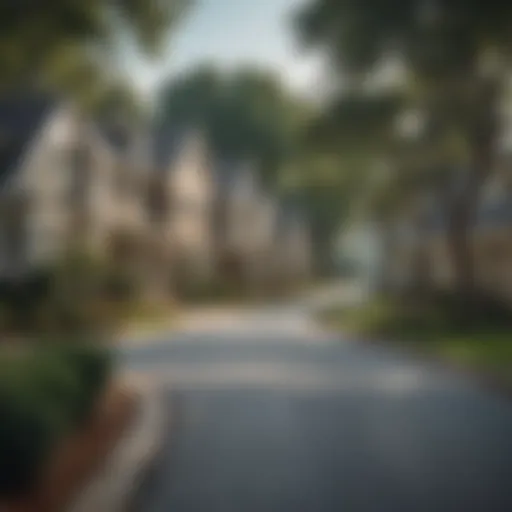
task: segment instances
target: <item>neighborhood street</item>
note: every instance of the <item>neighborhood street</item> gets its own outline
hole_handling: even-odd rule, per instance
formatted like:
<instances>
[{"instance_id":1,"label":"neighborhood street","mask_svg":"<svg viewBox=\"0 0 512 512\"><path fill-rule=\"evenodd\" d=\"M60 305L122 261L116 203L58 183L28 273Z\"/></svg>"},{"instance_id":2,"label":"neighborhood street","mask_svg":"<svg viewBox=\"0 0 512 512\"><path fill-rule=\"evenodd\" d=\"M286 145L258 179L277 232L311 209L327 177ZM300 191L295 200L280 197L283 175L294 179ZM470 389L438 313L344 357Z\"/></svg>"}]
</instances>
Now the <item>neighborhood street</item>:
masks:
<instances>
[{"instance_id":1,"label":"neighborhood street","mask_svg":"<svg viewBox=\"0 0 512 512\"><path fill-rule=\"evenodd\" d=\"M212 314L201 322L198 316L177 333L162 336L122 351L123 364L163 387L167 396L169 426L167 443L137 495L135 511L148 512L272 512L461 511L504 512L512 510L512 404L477 387L474 383L438 368L379 347L355 343L320 330L310 318L305 305Z\"/></svg>"}]
</instances>

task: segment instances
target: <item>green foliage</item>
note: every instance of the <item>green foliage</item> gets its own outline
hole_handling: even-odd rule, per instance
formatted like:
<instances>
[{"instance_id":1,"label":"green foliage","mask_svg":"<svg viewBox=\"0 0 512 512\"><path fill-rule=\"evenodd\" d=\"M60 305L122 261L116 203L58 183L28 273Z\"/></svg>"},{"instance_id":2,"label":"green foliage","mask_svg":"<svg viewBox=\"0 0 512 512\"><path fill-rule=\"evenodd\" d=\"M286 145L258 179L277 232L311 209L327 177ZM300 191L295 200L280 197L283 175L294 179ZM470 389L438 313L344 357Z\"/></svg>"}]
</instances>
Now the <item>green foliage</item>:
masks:
<instances>
[{"instance_id":1,"label":"green foliage","mask_svg":"<svg viewBox=\"0 0 512 512\"><path fill-rule=\"evenodd\" d=\"M255 69L242 69L227 75L210 66L204 66L177 81L171 82L162 93L159 110L161 114L160 123L164 126L198 126L204 130L217 156L227 159L249 159L257 161L263 169L264 179L275 184L277 172L296 154L300 143L300 133L309 109L303 100L296 99L273 74Z\"/></svg>"},{"instance_id":2,"label":"green foliage","mask_svg":"<svg viewBox=\"0 0 512 512\"><path fill-rule=\"evenodd\" d=\"M392 49L405 57L414 67L415 72L438 78L442 75L458 75L468 70L468 65L474 64L475 56L491 49L500 51L510 48L509 32L512 16L512 8L505 2L442 0L432 3L414 0L405 3L400 0L369 0L363 3L352 0L316 0L308 2L297 15L297 23L305 44L328 47L335 62L346 70L356 72L367 71L382 63Z\"/></svg>"},{"instance_id":3,"label":"green foliage","mask_svg":"<svg viewBox=\"0 0 512 512\"><path fill-rule=\"evenodd\" d=\"M69 0L58 0L50 10L39 4L19 5L13 2L3 2L0 8L0 48L5 52L10 44L20 45L22 50L36 52L32 57L46 57L53 51L74 43L105 45L108 50L123 37L127 37L138 43L144 50L155 51L168 32L180 18L190 2L186 0L169 0L162 2L139 0L125 0L115 3L104 0L90 0L86 3Z\"/></svg>"},{"instance_id":4,"label":"green foliage","mask_svg":"<svg viewBox=\"0 0 512 512\"><path fill-rule=\"evenodd\" d=\"M468 310L468 297L461 297L454 294L434 294L420 304L409 301L400 301L387 297L373 299L362 305L351 307L335 308L322 314L323 318L329 326L352 334L364 340L373 340L397 344L401 347L442 358L492 375L508 384L512 384L512 344L510 335L512 323L512 315L509 309L494 299L481 296L478 301L478 313L474 314L474 309Z\"/></svg>"},{"instance_id":5,"label":"green foliage","mask_svg":"<svg viewBox=\"0 0 512 512\"><path fill-rule=\"evenodd\" d=\"M82 333L99 334L110 328L115 318L110 318L108 308L104 308L104 288L109 269L108 263L96 259L80 251L68 254L49 271L52 285L41 309L42 321L46 322L48 333L61 333L67 335L78 335Z\"/></svg>"},{"instance_id":6,"label":"green foliage","mask_svg":"<svg viewBox=\"0 0 512 512\"><path fill-rule=\"evenodd\" d=\"M0 425L0 496L9 498L24 495L36 485L42 468L54 446L55 438L55 421L47 410L36 400L25 394L23 390L13 386L7 387L3 381L0 385L0 414L2 418Z\"/></svg>"},{"instance_id":7,"label":"green foliage","mask_svg":"<svg viewBox=\"0 0 512 512\"><path fill-rule=\"evenodd\" d=\"M81 252L74 252L67 255L54 265L39 272L18 283L5 282L0 285L0 304L2 308L4 330L39 337L55 336L78 337L107 334L120 319L120 309L114 306L134 299L138 293L137 283L127 274L105 262L97 260Z\"/></svg>"},{"instance_id":8,"label":"green foliage","mask_svg":"<svg viewBox=\"0 0 512 512\"><path fill-rule=\"evenodd\" d=\"M334 69L344 77L341 109L334 104L320 121L320 138L337 141L342 148L354 147L369 154L369 160L378 161L399 169L386 184L388 190L379 189L374 197L378 206L373 213L379 215L394 209L403 215L403 205L415 207L428 194L446 200L446 182L459 178L454 174L464 167L466 176L456 196L449 199L448 223L457 227L446 235L453 237L451 256L456 273L456 287L468 294L474 293L475 281L470 235L472 214L477 208L480 191L493 169L500 132L500 112L509 80L512 18L512 8L505 2L441 0L435 2L388 0L353 1L311 0L297 14L297 27L305 45L319 49L329 57ZM402 71L396 87L405 101L386 105L372 96L377 90L381 95L384 88L378 86L379 73L398 61ZM424 122L424 128L414 144L396 130L395 121L409 110L420 114ZM449 174L448 180L438 174Z\"/></svg>"},{"instance_id":9,"label":"green foliage","mask_svg":"<svg viewBox=\"0 0 512 512\"><path fill-rule=\"evenodd\" d=\"M0 497L16 497L23 496L37 485L40 476L53 451L64 436L84 423L105 386L109 375L111 362L109 354L100 348L86 345L53 345L17 349L11 353L5 353L0 356L0 458Z\"/></svg>"},{"instance_id":10,"label":"green foliage","mask_svg":"<svg viewBox=\"0 0 512 512\"><path fill-rule=\"evenodd\" d=\"M140 294L140 290L141 286L133 272L128 269L114 267L110 267L107 271L104 284L104 291L107 298L116 302L125 303L136 302Z\"/></svg>"},{"instance_id":11,"label":"green foliage","mask_svg":"<svg viewBox=\"0 0 512 512\"><path fill-rule=\"evenodd\" d=\"M37 272L28 277L23 283L18 283L10 281L4 281L0 283L0 302L2 313L3 329L6 331L14 331L16 332L25 331L39 325L40 310L40 306L47 296L51 287L51 280L49 276L46 272Z\"/></svg>"},{"instance_id":12,"label":"green foliage","mask_svg":"<svg viewBox=\"0 0 512 512\"><path fill-rule=\"evenodd\" d=\"M112 370L112 361L105 349L81 343L83 344L72 344L61 348L61 359L72 371L77 377L81 385L81 394L78 403L78 419L81 419L89 413L97 396L106 385Z\"/></svg>"},{"instance_id":13,"label":"green foliage","mask_svg":"<svg viewBox=\"0 0 512 512\"><path fill-rule=\"evenodd\" d=\"M340 98L336 98L326 109L318 114L312 122L306 133L306 142L324 151L340 153L344 156L377 150L388 149L395 143L396 137L391 128L398 115L406 107L406 97L398 91L368 94L360 91L345 94Z\"/></svg>"},{"instance_id":14,"label":"green foliage","mask_svg":"<svg viewBox=\"0 0 512 512\"><path fill-rule=\"evenodd\" d=\"M473 160L474 171L485 175L491 166L491 148L498 132L496 115L508 72L507 65L512 47L509 35L512 24L512 10L508 4L501 2L443 0L432 3L414 0L405 4L399 0L371 0L367 2L314 0L307 3L297 16L297 25L306 45L323 48L330 57L336 70L342 71L352 86L343 94L341 110L335 106L321 121L333 138L350 143L355 138L372 149L376 141L385 149L395 152L393 140L388 139L393 133L393 120L407 108L413 107L424 115L429 125L423 142L434 156L431 171L440 164L446 168L455 159L458 164ZM367 96L368 86L393 59L399 61L404 71L400 86L404 98L396 104Z\"/></svg>"},{"instance_id":15,"label":"green foliage","mask_svg":"<svg viewBox=\"0 0 512 512\"><path fill-rule=\"evenodd\" d=\"M385 295L375 298L362 306L346 307L341 311L336 308L325 313L326 320L338 326L363 336L378 338L411 341L433 341L454 338L466 337L470 339L479 339L490 334L503 334L509 330L512 325L512 313L506 303L489 296L467 297L454 292L432 292L417 296L393 297Z\"/></svg>"},{"instance_id":16,"label":"green foliage","mask_svg":"<svg viewBox=\"0 0 512 512\"><path fill-rule=\"evenodd\" d=\"M47 88L71 94L86 108L98 113L106 103L111 103L112 93L122 99L124 114L138 119L143 112L142 104L132 85L125 75L123 63L135 54L140 58L155 57L162 48L166 48L171 33L192 4L192 0L125 0L114 2L107 0L54 0L51 9L39 2L18 3L10 1L0 2L0 67L2 74L0 81L0 91L21 88Z\"/></svg>"}]
</instances>

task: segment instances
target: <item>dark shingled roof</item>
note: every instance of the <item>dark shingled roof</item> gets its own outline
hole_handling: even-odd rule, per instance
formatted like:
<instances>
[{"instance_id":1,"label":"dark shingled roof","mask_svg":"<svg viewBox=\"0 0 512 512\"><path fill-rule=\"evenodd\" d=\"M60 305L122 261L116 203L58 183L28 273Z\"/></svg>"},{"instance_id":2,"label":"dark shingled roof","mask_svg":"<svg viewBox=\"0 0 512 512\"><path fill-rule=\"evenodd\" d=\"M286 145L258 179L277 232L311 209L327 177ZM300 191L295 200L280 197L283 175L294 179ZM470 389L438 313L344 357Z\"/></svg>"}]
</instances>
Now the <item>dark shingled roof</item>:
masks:
<instances>
[{"instance_id":1,"label":"dark shingled roof","mask_svg":"<svg viewBox=\"0 0 512 512\"><path fill-rule=\"evenodd\" d=\"M55 101L51 98L46 96L15 94L0 98L0 184L4 183L11 174L16 171L18 163L46 117L55 105Z\"/></svg>"}]
</instances>

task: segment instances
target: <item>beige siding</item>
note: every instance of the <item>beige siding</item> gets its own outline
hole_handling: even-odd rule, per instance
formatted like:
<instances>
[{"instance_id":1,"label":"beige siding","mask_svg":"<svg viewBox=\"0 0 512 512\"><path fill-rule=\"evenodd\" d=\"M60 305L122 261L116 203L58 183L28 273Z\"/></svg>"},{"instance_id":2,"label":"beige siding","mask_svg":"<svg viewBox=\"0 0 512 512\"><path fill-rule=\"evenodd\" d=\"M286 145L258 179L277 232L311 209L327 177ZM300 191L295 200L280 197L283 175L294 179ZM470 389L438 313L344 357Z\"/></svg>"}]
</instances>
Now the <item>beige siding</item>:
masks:
<instances>
[{"instance_id":1,"label":"beige siding","mask_svg":"<svg viewBox=\"0 0 512 512\"><path fill-rule=\"evenodd\" d=\"M170 179L168 186L170 188L171 208L167 231L169 237L175 253L180 252L181 256L189 259L193 265L197 265L199 272L204 272L211 264L212 257L211 250L212 245L211 230L211 222L213 202L213 187L207 157L201 145L190 145L183 153L169 173Z\"/></svg>"},{"instance_id":2,"label":"beige siding","mask_svg":"<svg viewBox=\"0 0 512 512\"><path fill-rule=\"evenodd\" d=\"M62 252L67 240L67 227L70 220L70 213L67 195L71 180L69 162L69 151L76 139L77 118L71 108L64 107L55 112L41 128L40 132L26 155L19 174L19 185L27 196L26 225L27 245L26 263L30 268L49 262Z\"/></svg>"}]
</instances>

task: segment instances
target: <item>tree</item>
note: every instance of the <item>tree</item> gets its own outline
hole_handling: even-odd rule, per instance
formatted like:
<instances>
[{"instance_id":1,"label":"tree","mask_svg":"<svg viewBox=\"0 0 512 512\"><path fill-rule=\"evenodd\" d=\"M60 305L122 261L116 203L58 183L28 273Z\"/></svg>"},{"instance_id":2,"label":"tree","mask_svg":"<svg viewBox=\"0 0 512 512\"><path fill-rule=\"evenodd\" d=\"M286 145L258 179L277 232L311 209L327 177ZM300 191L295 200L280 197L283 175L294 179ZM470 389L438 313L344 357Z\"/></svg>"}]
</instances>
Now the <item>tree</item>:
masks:
<instances>
[{"instance_id":1,"label":"tree","mask_svg":"<svg viewBox=\"0 0 512 512\"><path fill-rule=\"evenodd\" d=\"M335 240L344 221L349 215L352 204L352 197L358 194L360 180L356 178L358 172L352 172L362 163L355 159L351 161L341 160L335 155L315 150L308 145L304 145L304 149L289 164L280 175L279 190L286 202L299 203L308 221L312 243L312 255L316 274L328 276L336 270L336 262L333 258Z\"/></svg>"},{"instance_id":2,"label":"tree","mask_svg":"<svg viewBox=\"0 0 512 512\"><path fill-rule=\"evenodd\" d=\"M203 129L217 156L226 159L255 160L262 170L263 179L271 184L277 181L280 170L297 152L301 130L309 108L304 100L294 97L272 73L256 69L239 69L232 73L223 73L214 67L208 65L204 65L179 80L168 83L163 89L158 110L161 114L160 123L165 126L198 126Z\"/></svg>"},{"instance_id":3,"label":"tree","mask_svg":"<svg viewBox=\"0 0 512 512\"><path fill-rule=\"evenodd\" d=\"M203 128L217 157L228 159L252 159L258 163L264 182L273 187L286 203L291 202L302 210L310 223L313 240L314 260L322 273L329 273L333 268L333 240L350 204L349 196L352 191L351 174L347 172L340 172L340 166L349 167L346 158L341 164L337 154L320 145L307 144L310 138L323 139L326 147L329 142L322 134L306 133L314 121L317 109L301 98L294 96L272 73L256 69L239 69L231 73L223 73L210 65L204 65L191 73L171 82L163 89L158 110L161 114L160 123L165 126L199 126Z\"/></svg>"},{"instance_id":4,"label":"tree","mask_svg":"<svg viewBox=\"0 0 512 512\"><path fill-rule=\"evenodd\" d=\"M186 0L151 1L143 0L121 0L117 2L106 0L90 0L79 2L72 0L56 0L50 9L44 2L19 2L7 0L0 4L0 68L2 72L0 87L17 87L45 83L63 85L68 88L100 88L119 81L117 60L129 44L150 55L155 54L190 2Z\"/></svg>"},{"instance_id":5,"label":"tree","mask_svg":"<svg viewBox=\"0 0 512 512\"><path fill-rule=\"evenodd\" d=\"M403 64L407 75L416 85L416 102L445 134L455 134L464 142L466 170L462 193L452 198L449 219L450 244L457 274L458 289L468 295L474 295L474 270L469 238L470 221L475 212L480 190L493 165L493 151L499 129L497 112L508 73L507 65L512 45L509 35L512 24L512 7L504 2L445 0L430 2L414 0L405 3L399 0L369 0L363 3L352 0L313 0L298 15L298 26L306 44L326 49L331 57L335 69L345 74L345 82L361 86L393 56Z\"/></svg>"}]
</instances>

